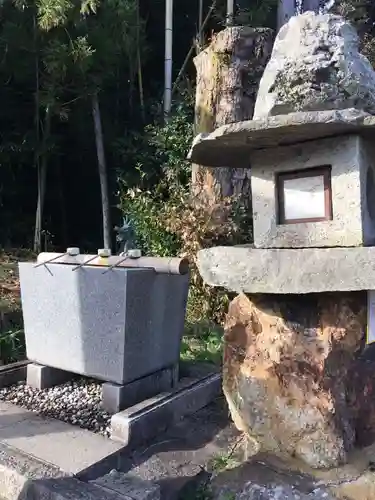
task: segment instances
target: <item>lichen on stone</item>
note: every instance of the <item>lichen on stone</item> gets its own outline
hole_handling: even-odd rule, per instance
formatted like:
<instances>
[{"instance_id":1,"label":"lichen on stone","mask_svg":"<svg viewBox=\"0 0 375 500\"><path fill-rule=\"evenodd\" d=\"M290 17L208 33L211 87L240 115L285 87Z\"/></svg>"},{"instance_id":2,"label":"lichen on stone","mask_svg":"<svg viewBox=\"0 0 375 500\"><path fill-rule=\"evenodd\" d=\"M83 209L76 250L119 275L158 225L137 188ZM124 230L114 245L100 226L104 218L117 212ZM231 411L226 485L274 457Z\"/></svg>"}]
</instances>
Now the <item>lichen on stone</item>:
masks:
<instances>
[{"instance_id":1,"label":"lichen on stone","mask_svg":"<svg viewBox=\"0 0 375 500\"><path fill-rule=\"evenodd\" d=\"M317 15L312 12L308 12L302 15L293 17L280 31L275 41L273 51L261 81L254 113L254 118L272 115L285 114L297 111L320 111L330 109L358 108L375 115L375 73L370 63L359 51L359 40L355 31L344 18L331 14Z\"/></svg>"}]
</instances>

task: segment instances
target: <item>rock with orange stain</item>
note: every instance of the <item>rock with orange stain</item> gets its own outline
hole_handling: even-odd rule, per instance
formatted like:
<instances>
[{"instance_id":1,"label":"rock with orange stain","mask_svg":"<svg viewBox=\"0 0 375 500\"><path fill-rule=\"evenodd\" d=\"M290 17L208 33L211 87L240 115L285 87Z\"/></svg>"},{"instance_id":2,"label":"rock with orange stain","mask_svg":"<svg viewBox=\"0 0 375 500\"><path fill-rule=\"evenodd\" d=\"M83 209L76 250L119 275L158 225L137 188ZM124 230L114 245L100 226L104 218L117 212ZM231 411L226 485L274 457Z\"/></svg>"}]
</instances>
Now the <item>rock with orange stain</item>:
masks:
<instances>
[{"instance_id":1,"label":"rock with orange stain","mask_svg":"<svg viewBox=\"0 0 375 500\"><path fill-rule=\"evenodd\" d=\"M225 328L223 387L235 425L259 443L261 449L301 459L313 468L326 468L335 467L346 461L347 453L354 447L356 436L356 408L348 403L348 387L353 367L365 344L366 318L366 294L359 292L292 296L257 296L250 299L243 294L234 299L230 305Z\"/></svg>"}]
</instances>

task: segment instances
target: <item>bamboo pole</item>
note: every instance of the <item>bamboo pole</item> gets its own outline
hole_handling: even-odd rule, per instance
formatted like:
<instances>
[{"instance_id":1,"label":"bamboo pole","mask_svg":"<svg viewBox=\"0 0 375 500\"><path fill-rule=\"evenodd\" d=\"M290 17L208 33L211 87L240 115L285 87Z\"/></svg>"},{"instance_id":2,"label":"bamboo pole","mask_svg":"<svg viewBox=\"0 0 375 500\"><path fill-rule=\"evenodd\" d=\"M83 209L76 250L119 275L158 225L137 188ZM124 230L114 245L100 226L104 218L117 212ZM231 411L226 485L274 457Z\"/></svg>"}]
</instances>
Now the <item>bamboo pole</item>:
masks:
<instances>
[{"instance_id":1,"label":"bamboo pole","mask_svg":"<svg viewBox=\"0 0 375 500\"><path fill-rule=\"evenodd\" d=\"M152 257L129 258L125 260L123 256L110 256L106 259L106 264L103 266L103 259L98 255L81 254L77 255L62 254L46 252L38 254L36 266L46 265L50 262L56 264L62 264L69 265L81 268L87 265L91 266L121 268L145 268L154 269L156 273L175 274L183 275L189 273L189 262L186 258Z\"/></svg>"},{"instance_id":2,"label":"bamboo pole","mask_svg":"<svg viewBox=\"0 0 375 500\"><path fill-rule=\"evenodd\" d=\"M170 113L171 108L172 94L172 69L173 61L172 57L173 45L173 0L166 0L165 25L165 73L164 96L164 114L166 119Z\"/></svg>"}]
</instances>

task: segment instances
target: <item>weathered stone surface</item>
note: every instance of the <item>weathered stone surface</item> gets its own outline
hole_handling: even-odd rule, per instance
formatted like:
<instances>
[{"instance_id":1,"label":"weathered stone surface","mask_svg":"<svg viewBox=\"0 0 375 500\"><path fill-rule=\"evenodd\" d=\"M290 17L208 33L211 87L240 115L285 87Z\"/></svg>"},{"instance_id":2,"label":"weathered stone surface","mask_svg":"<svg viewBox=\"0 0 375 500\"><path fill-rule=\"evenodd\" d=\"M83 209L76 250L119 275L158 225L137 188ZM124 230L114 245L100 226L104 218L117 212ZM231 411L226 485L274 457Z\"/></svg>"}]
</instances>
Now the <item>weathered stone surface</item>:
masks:
<instances>
[{"instance_id":1,"label":"weathered stone surface","mask_svg":"<svg viewBox=\"0 0 375 500\"><path fill-rule=\"evenodd\" d=\"M338 468L327 470L317 469L313 470L298 460L284 460L271 454L261 453L239 466L222 472L212 479L210 488L213 500L260 500L298 500L329 500L333 498L343 500L375 500L375 474L368 469L368 465L374 456L374 445L354 453L349 458L349 463Z\"/></svg>"},{"instance_id":2,"label":"weathered stone surface","mask_svg":"<svg viewBox=\"0 0 375 500\"><path fill-rule=\"evenodd\" d=\"M238 500L330 500L334 498L326 487L322 485L318 486L317 481L312 477L302 475L297 471L291 470L286 475L284 470L267 461L267 457L262 457L262 460L253 460L236 469L223 472L213 479L211 486L212 496L214 500L225 500L229 499Z\"/></svg>"},{"instance_id":3,"label":"weathered stone surface","mask_svg":"<svg viewBox=\"0 0 375 500\"><path fill-rule=\"evenodd\" d=\"M208 285L223 287L230 291L252 293L287 294L304 294L320 292L351 291L370 290L374 288L375 278L375 247L282 249L255 249L249 246L236 246L234 247L215 247L199 251L197 258L197 265L204 280Z\"/></svg>"},{"instance_id":4,"label":"weathered stone surface","mask_svg":"<svg viewBox=\"0 0 375 500\"><path fill-rule=\"evenodd\" d=\"M358 477L354 477L352 481L346 481L342 484L337 485L337 487L331 489L335 492L335 498L342 500L373 500L375 497L375 480L374 473L370 471L366 471L366 472Z\"/></svg>"},{"instance_id":5,"label":"weathered stone surface","mask_svg":"<svg viewBox=\"0 0 375 500\"><path fill-rule=\"evenodd\" d=\"M260 248L285 248L370 246L375 244L375 197L374 193L375 163L375 149L373 143L357 136L347 136L310 141L306 144L254 152L252 158L251 180L254 246ZM279 173L290 173L294 171L312 168L321 165L331 165L332 220L314 222L298 222L291 224L280 224L278 218L279 207L277 177Z\"/></svg>"},{"instance_id":6,"label":"weathered stone surface","mask_svg":"<svg viewBox=\"0 0 375 500\"><path fill-rule=\"evenodd\" d=\"M194 140L187 158L194 162L213 167L232 166L247 164L251 162L251 151L272 148L278 146L296 144L310 140L352 133L369 134L375 126L375 117L364 111L351 108L348 109L304 112L296 112L288 114L267 117L225 125L218 128L210 134L200 134Z\"/></svg>"},{"instance_id":7,"label":"weathered stone surface","mask_svg":"<svg viewBox=\"0 0 375 500\"><path fill-rule=\"evenodd\" d=\"M151 481L146 481L139 478L134 475L121 473L116 470L112 470L106 475L95 480L91 481L92 484L103 489L103 491L115 492L122 498L128 498L132 500L160 500L160 486Z\"/></svg>"},{"instance_id":8,"label":"weathered stone surface","mask_svg":"<svg viewBox=\"0 0 375 500\"><path fill-rule=\"evenodd\" d=\"M244 295L237 296L230 305L225 330L223 381L224 390L234 422L238 428L256 440L264 450L301 459L313 468L333 468L347 461L347 452L353 448L355 441L354 416L347 403L347 376L357 355L364 345L366 325L366 293L326 294L275 298L265 296L251 300Z\"/></svg>"},{"instance_id":9,"label":"weathered stone surface","mask_svg":"<svg viewBox=\"0 0 375 500\"><path fill-rule=\"evenodd\" d=\"M256 484L249 482L245 487L242 492L235 497L235 500L277 500L281 499L286 500L333 500L332 495L328 494L326 490L318 487L309 493L303 493L291 485L279 484L275 484L267 486Z\"/></svg>"},{"instance_id":10,"label":"weathered stone surface","mask_svg":"<svg viewBox=\"0 0 375 500\"><path fill-rule=\"evenodd\" d=\"M307 12L301 15L293 17L281 29L276 38L272 54L261 80L254 112L254 118L270 115L285 114L300 110L313 111L354 107L375 114L375 73L367 58L359 53L359 42L357 34L351 25L342 17L330 14L317 15L312 12Z\"/></svg>"}]
</instances>

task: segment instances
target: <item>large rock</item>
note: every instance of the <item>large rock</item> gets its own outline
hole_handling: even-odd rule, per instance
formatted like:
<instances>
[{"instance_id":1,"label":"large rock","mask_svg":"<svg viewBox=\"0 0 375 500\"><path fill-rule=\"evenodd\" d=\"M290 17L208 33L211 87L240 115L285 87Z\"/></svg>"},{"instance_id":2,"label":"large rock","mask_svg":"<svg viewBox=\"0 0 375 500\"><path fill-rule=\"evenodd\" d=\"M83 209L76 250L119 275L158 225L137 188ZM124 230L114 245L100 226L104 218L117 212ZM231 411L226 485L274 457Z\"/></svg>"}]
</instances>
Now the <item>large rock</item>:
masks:
<instances>
[{"instance_id":1,"label":"large rock","mask_svg":"<svg viewBox=\"0 0 375 500\"><path fill-rule=\"evenodd\" d=\"M358 51L358 37L355 31L347 21L341 17L331 14L317 15L312 12L307 12L302 15L292 17L289 22L282 27L276 39L271 57L262 78L255 107L254 118L270 115L286 114L295 111L312 110L339 109L353 107L375 114L375 73L368 60Z\"/></svg>"},{"instance_id":2,"label":"large rock","mask_svg":"<svg viewBox=\"0 0 375 500\"><path fill-rule=\"evenodd\" d=\"M259 296L251 301L246 295L239 295L230 305L225 330L223 381L224 390L233 419L237 427L259 443L261 449L281 455L296 457L314 468L326 468L335 467L346 461L348 452L355 445L355 415L347 402L347 383L348 375L358 354L364 346L366 325L366 293L345 293L282 297Z\"/></svg>"}]
</instances>

